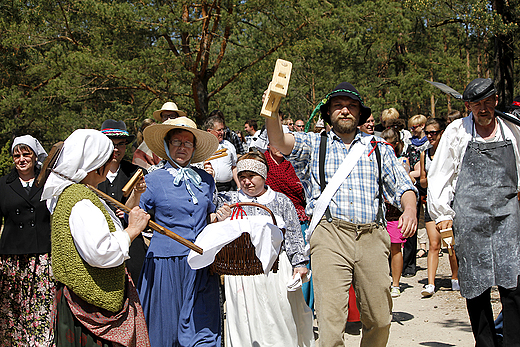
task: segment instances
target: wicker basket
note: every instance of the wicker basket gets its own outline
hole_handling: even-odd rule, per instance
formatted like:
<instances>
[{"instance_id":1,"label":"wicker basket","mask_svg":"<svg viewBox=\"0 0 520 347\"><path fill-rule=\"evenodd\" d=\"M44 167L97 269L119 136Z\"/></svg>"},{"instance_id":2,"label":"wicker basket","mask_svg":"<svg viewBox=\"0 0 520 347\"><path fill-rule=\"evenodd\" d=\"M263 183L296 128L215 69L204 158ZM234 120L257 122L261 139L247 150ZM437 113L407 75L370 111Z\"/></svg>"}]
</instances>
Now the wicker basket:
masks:
<instances>
[{"instance_id":1,"label":"wicker basket","mask_svg":"<svg viewBox=\"0 0 520 347\"><path fill-rule=\"evenodd\" d=\"M249 233L243 233L241 236L225 246L217 253L215 260L210 266L210 272L219 274L220 275L256 275L264 273L260 260L256 257L255 248L251 241ZM237 203L234 207L243 206L253 206L265 209L269 213L273 220L273 224L277 226L275 217L271 210L261 204L244 202L242 203ZM273 272L277 272L278 268L278 256L271 269Z\"/></svg>"}]
</instances>

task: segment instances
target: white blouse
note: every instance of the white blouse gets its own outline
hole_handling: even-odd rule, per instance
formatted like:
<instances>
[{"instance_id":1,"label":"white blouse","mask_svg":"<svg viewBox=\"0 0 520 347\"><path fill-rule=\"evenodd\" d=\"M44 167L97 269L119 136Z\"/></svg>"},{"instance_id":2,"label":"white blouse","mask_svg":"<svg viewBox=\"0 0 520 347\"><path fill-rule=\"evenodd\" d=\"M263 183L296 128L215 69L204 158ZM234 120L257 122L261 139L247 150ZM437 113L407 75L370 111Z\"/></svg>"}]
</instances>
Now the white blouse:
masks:
<instances>
[{"instance_id":1,"label":"white blouse","mask_svg":"<svg viewBox=\"0 0 520 347\"><path fill-rule=\"evenodd\" d=\"M437 223L446 220L453 220L455 213L450 206L454 196L458 175L460 171L462 162L468 142L472 140L472 133L474 133L475 141L486 142L475 130L471 114L464 118L456 120L447 127L443 134L436 151L428 174L428 187L427 202L428 210L432 219ZM516 159L517 173L519 178L518 183L520 184L520 150L519 146L520 142L520 129L511 123L503 120L497 117L498 121L502 124L505 137L512 141ZM492 141L502 141L502 136L500 127L498 124L495 137ZM516 191L520 191L519 186Z\"/></svg>"},{"instance_id":2,"label":"white blouse","mask_svg":"<svg viewBox=\"0 0 520 347\"><path fill-rule=\"evenodd\" d=\"M97 207L88 199L84 199L75 204L72 209L69 221L70 230L77 250L81 257L90 265L94 267L105 268L112 268L120 265L127 259L129 259L129 248L131 241L129 235L124 230L120 220L110 208L102 201L111 218L114 223L116 231L110 233L108 224L102 211Z\"/></svg>"}]
</instances>

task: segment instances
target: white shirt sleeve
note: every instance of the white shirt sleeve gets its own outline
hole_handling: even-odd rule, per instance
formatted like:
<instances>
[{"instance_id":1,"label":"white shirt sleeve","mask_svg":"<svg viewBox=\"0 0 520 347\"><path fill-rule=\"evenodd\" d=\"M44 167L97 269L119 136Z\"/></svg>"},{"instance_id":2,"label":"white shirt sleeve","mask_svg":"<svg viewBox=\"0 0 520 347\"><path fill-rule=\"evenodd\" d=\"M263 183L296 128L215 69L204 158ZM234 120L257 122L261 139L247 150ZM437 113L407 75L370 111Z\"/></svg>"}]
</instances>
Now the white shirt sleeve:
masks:
<instances>
[{"instance_id":1,"label":"white shirt sleeve","mask_svg":"<svg viewBox=\"0 0 520 347\"><path fill-rule=\"evenodd\" d=\"M90 265L94 267L105 268L112 268L120 265L127 259L129 259L129 248L131 241L128 234L123 229L121 222L110 208L106 207L116 228L116 232L110 232L105 216L101 210L97 207L88 199L84 199L75 204L72 209L69 221L70 230L77 250L81 257Z\"/></svg>"},{"instance_id":2,"label":"white shirt sleeve","mask_svg":"<svg viewBox=\"0 0 520 347\"><path fill-rule=\"evenodd\" d=\"M232 144L228 148L229 155L231 156L231 166L234 167L236 166L237 162L237 155L236 150Z\"/></svg>"},{"instance_id":3,"label":"white shirt sleeve","mask_svg":"<svg viewBox=\"0 0 520 347\"><path fill-rule=\"evenodd\" d=\"M455 213L451 207L461 163L468 141L471 140L471 132L468 134L465 130L463 122L467 118L459 120L452 123L444 132L437 148L430 168L427 176L428 180L427 206L431 217L436 223L446 220L453 220Z\"/></svg>"}]
</instances>

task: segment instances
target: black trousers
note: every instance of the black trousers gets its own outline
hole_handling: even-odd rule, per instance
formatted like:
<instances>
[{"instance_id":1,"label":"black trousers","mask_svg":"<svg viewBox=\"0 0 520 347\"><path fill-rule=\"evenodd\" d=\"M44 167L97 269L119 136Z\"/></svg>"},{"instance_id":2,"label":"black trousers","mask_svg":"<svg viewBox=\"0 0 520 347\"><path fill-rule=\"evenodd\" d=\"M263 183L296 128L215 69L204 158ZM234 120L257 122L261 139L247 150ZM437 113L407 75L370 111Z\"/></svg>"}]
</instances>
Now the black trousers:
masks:
<instances>
[{"instance_id":1,"label":"black trousers","mask_svg":"<svg viewBox=\"0 0 520 347\"><path fill-rule=\"evenodd\" d=\"M476 342L475 347L499 347L496 335L490 298L491 287L478 297L471 299L467 299L467 308L471 323L473 334ZM517 288L509 289L503 288L499 286L500 297L502 305L502 310L504 319L503 338L503 347L520 347L520 287L517 283Z\"/></svg>"},{"instance_id":2,"label":"black trousers","mask_svg":"<svg viewBox=\"0 0 520 347\"><path fill-rule=\"evenodd\" d=\"M402 276L416 276L416 264L417 242L417 232L411 237L407 238L404 244L403 249L403 265Z\"/></svg>"}]
</instances>

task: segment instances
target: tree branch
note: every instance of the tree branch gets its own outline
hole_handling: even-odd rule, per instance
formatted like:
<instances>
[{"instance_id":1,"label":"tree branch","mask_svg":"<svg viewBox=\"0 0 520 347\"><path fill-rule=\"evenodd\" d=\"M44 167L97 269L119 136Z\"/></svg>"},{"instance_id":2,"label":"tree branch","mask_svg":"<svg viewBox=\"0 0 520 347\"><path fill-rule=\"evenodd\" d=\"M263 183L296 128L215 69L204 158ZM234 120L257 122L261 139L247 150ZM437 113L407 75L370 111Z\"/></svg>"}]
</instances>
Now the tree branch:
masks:
<instances>
[{"instance_id":1,"label":"tree branch","mask_svg":"<svg viewBox=\"0 0 520 347\"><path fill-rule=\"evenodd\" d=\"M447 19L443 21L430 25L430 27L435 28L449 24L460 23L465 23L462 19L454 18L452 19Z\"/></svg>"},{"instance_id":2,"label":"tree branch","mask_svg":"<svg viewBox=\"0 0 520 347\"><path fill-rule=\"evenodd\" d=\"M67 31L70 36L70 41L79 46L80 44L76 41L72 32L70 29L68 20L64 10L60 1L58 1L58 4L63 15L64 20L65 22L65 26Z\"/></svg>"},{"instance_id":3,"label":"tree branch","mask_svg":"<svg viewBox=\"0 0 520 347\"><path fill-rule=\"evenodd\" d=\"M227 24L225 27L224 32L224 36L222 37L222 41L220 50L216 60L207 76L209 77L207 78L213 77L215 73L218 69L224 57L227 46L227 43L231 33L231 25ZM229 6L227 10L228 14L228 15L232 15L233 11L233 6ZM215 32L216 30L212 31Z\"/></svg>"},{"instance_id":4,"label":"tree branch","mask_svg":"<svg viewBox=\"0 0 520 347\"><path fill-rule=\"evenodd\" d=\"M262 55L245 66L241 68L228 79L221 84L218 88L208 94L208 98L210 98L219 92L232 82L246 70L264 59L276 51L285 44L285 42L292 36L290 35L286 38L285 38ZM299 31L305 27L309 23L303 22L293 33L293 34Z\"/></svg>"}]
</instances>

